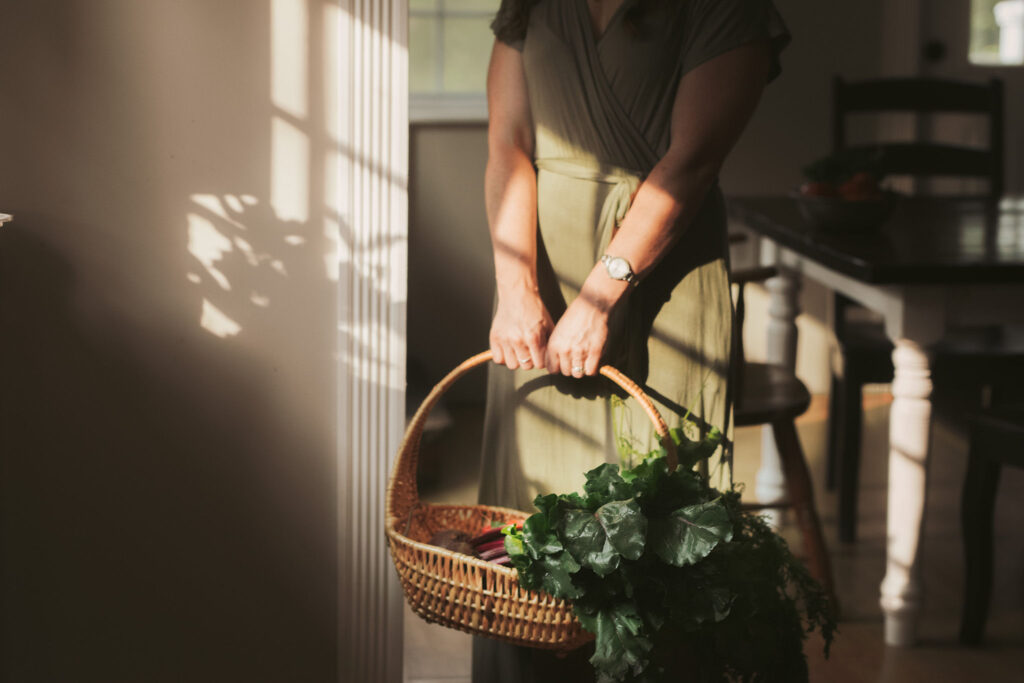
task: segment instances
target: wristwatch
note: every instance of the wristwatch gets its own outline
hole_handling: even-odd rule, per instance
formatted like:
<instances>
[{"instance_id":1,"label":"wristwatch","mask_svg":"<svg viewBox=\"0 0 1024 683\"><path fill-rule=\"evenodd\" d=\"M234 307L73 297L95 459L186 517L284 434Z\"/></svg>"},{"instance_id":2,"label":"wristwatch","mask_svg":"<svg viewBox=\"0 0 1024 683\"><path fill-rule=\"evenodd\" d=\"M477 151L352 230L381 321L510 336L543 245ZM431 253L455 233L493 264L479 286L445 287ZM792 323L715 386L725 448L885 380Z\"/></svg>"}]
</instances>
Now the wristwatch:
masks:
<instances>
[{"instance_id":1,"label":"wristwatch","mask_svg":"<svg viewBox=\"0 0 1024 683\"><path fill-rule=\"evenodd\" d=\"M634 286L639 285L639 280L626 259L621 257L605 254L601 259L609 276L614 279L624 281Z\"/></svg>"}]
</instances>

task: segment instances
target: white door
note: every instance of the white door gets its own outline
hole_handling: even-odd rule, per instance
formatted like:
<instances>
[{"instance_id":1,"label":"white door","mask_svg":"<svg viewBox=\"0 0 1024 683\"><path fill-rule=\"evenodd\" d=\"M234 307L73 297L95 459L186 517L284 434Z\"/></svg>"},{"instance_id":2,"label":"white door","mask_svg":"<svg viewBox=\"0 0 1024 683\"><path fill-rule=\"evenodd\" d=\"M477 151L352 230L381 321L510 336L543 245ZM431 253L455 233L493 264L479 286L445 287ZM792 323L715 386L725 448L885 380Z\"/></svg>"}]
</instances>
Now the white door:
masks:
<instances>
[{"instance_id":1,"label":"white door","mask_svg":"<svg viewBox=\"0 0 1024 683\"><path fill-rule=\"evenodd\" d=\"M1006 193L1024 194L1024 0L921 0L920 44L922 75L980 82L999 77L1004 82ZM940 123L937 131L945 140L969 142L979 139L979 129L966 121Z\"/></svg>"}]
</instances>

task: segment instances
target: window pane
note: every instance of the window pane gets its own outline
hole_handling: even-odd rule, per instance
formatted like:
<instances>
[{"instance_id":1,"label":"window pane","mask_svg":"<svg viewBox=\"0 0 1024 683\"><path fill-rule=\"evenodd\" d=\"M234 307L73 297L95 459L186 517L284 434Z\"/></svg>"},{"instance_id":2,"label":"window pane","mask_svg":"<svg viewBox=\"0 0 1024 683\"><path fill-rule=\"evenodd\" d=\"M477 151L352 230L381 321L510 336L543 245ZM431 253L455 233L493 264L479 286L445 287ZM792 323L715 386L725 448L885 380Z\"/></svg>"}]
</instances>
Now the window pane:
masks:
<instances>
[{"instance_id":1,"label":"window pane","mask_svg":"<svg viewBox=\"0 0 1024 683\"><path fill-rule=\"evenodd\" d=\"M445 0L445 11L484 11L492 14L497 11L499 4L499 0Z\"/></svg>"},{"instance_id":2,"label":"window pane","mask_svg":"<svg viewBox=\"0 0 1024 683\"><path fill-rule=\"evenodd\" d=\"M1024 0L972 0L971 9L971 35L969 53L970 62L978 64L1000 65L1024 65Z\"/></svg>"},{"instance_id":3,"label":"window pane","mask_svg":"<svg viewBox=\"0 0 1024 683\"><path fill-rule=\"evenodd\" d=\"M411 12L422 11L437 11L439 8L439 0L409 0L409 8Z\"/></svg>"},{"instance_id":4,"label":"window pane","mask_svg":"<svg viewBox=\"0 0 1024 683\"><path fill-rule=\"evenodd\" d=\"M493 36L489 28L490 18L451 18L444 20L444 61L443 76L444 90L450 92L485 92L486 72Z\"/></svg>"},{"instance_id":5,"label":"window pane","mask_svg":"<svg viewBox=\"0 0 1024 683\"><path fill-rule=\"evenodd\" d=\"M438 57L437 52L439 20L435 18L418 17L412 16L409 20L409 86L411 92L434 92L438 90Z\"/></svg>"}]
</instances>

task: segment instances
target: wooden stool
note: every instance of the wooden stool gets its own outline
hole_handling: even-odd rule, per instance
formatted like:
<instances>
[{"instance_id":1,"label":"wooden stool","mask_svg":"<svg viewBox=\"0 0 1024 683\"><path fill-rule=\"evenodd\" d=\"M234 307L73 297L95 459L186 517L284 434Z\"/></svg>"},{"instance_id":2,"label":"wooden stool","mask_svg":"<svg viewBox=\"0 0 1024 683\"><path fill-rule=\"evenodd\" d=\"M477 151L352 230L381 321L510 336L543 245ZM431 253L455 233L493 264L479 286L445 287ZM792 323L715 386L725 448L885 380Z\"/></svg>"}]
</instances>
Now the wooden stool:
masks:
<instances>
[{"instance_id":1,"label":"wooden stool","mask_svg":"<svg viewBox=\"0 0 1024 683\"><path fill-rule=\"evenodd\" d=\"M964 602L959 641L966 645L975 645L981 642L991 598L993 563L993 522L995 499L1002 464L1024 468L1024 408L1003 408L989 410L975 416L972 423L968 467L963 489L961 512L965 557L965 579Z\"/></svg>"},{"instance_id":2,"label":"wooden stool","mask_svg":"<svg viewBox=\"0 0 1024 683\"><path fill-rule=\"evenodd\" d=\"M736 324L733 335L734 340L732 389L734 398L734 423L736 427L770 425L781 461L788 501L782 505L748 506L752 508L787 507L793 508L802 537L809 570L822 585L834 607L838 611L830 560L815 505L809 469L795 427L795 419L807 410L811 399L809 391L792 370L780 365L745 361L742 342L742 328L745 312L743 289L747 283L766 279L777 274L774 267L733 270L731 281L739 287L736 302Z\"/></svg>"}]
</instances>

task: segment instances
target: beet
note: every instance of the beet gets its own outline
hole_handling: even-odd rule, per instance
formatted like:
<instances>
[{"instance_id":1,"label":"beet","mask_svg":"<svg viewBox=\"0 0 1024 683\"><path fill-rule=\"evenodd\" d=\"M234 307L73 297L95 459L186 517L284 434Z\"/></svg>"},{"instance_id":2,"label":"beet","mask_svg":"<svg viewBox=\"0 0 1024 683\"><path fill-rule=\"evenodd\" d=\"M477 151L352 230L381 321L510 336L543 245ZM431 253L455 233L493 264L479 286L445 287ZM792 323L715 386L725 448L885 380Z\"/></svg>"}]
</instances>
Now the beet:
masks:
<instances>
[{"instance_id":1,"label":"beet","mask_svg":"<svg viewBox=\"0 0 1024 683\"><path fill-rule=\"evenodd\" d=\"M452 551L469 555L473 555L474 551L468 534L460 530L454 529L444 529L435 533L431 539L429 544Z\"/></svg>"},{"instance_id":2,"label":"beet","mask_svg":"<svg viewBox=\"0 0 1024 683\"><path fill-rule=\"evenodd\" d=\"M517 528L521 529L523 523L521 519L515 521L511 521L501 526L490 528L486 528L478 535L471 539L470 543L474 546L478 547L482 544L499 539L503 539L502 529L510 524L515 524Z\"/></svg>"},{"instance_id":3,"label":"beet","mask_svg":"<svg viewBox=\"0 0 1024 683\"><path fill-rule=\"evenodd\" d=\"M504 550L504 538L500 538L495 540L480 544L474 544L475 549L478 554L488 551L496 549Z\"/></svg>"},{"instance_id":4,"label":"beet","mask_svg":"<svg viewBox=\"0 0 1024 683\"><path fill-rule=\"evenodd\" d=\"M477 556L481 559L489 561L500 557L507 554L504 548L495 548L485 551L478 551Z\"/></svg>"}]
</instances>

